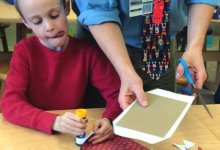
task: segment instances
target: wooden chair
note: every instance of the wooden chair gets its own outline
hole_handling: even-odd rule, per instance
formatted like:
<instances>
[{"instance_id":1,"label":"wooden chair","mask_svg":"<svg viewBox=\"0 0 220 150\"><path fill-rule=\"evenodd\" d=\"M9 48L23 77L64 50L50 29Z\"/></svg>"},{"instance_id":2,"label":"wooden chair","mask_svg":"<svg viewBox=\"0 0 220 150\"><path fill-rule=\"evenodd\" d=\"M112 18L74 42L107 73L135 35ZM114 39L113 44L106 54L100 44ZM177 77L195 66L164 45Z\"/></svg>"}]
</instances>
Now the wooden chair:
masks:
<instances>
[{"instance_id":1,"label":"wooden chair","mask_svg":"<svg viewBox=\"0 0 220 150\"><path fill-rule=\"evenodd\" d=\"M9 70L10 62L12 54L11 52L1 52L0 55L0 85L1 83L0 92L0 96L2 93L4 85L7 75L7 74Z\"/></svg>"},{"instance_id":2,"label":"wooden chair","mask_svg":"<svg viewBox=\"0 0 220 150\"><path fill-rule=\"evenodd\" d=\"M3 49L4 52L8 52L8 47L6 35L5 30L5 28L9 27L9 24L1 24L0 22L0 37L2 41Z\"/></svg>"},{"instance_id":3,"label":"wooden chair","mask_svg":"<svg viewBox=\"0 0 220 150\"><path fill-rule=\"evenodd\" d=\"M12 54L8 51L8 46L5 30L5 28L9 27L9 24L1 24L0 22L0 39L2 40L3 52L0 52L0 87L1 85L0 90L0 96L1 94L4 86L4 82L6 78L9 68L9 64L11 57Z\"/></svg>"}]
</instances>

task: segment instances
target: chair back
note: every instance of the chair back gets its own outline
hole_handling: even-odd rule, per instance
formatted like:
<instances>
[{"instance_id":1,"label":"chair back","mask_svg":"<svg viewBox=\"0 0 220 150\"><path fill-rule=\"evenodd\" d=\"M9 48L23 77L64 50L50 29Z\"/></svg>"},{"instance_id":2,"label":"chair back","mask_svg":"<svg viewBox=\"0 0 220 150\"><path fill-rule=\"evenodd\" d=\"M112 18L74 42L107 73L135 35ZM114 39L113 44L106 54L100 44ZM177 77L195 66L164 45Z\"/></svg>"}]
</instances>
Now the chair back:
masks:
<instances>
[{"instance_id":1,"label":"chair back","mask_svg":"<svg viewBox=\"0 0 220 150\"><path fill-rule=\"evenodd\" d=\"M12 55L12 53L10 52L0 52L0 97L1 97L3 90L5 81L10 67L10 62Z\"/></svg>"}]
</instances>

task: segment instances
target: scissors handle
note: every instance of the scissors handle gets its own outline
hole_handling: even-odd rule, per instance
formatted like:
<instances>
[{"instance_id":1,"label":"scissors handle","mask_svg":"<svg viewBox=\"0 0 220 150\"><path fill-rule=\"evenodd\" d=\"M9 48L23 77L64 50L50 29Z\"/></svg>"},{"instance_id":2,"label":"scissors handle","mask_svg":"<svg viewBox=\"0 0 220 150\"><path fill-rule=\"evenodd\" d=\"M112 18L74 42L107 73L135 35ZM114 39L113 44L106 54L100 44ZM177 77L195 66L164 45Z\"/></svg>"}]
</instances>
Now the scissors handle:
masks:
<instances>
[{"instance_id":1,"label":"scissors handle","mask_svg":"<svg viewBox=\"0 0 220 150\"><path fill-rule=\"evenodd\" d=\"M189 84L190 84L196 89L197 89L191 76L187 65L185 60L183 58L179 58L178 61L179 64L180 62L183 66L184 70L184 75L186 78ZM199 98L201 101L204 107L210 116L212 119L213 117L211 113L206 105L206 104L201 95L199 94L201 93L197 93Z\"/></svg>"},{"instance_id":2,"label":"scissors handle","mask_svg":"<svg viewBox=\"0 0 220 150\"><path fill-rule=\"evenodd\" d=\"M189 84L194 84L194 82L191 76L187 65L185 60L183 58L179 58L178 61L178 65L180 62L183 66L184 70L184 75L186 78Z\"/></svg>"}]
</instances>

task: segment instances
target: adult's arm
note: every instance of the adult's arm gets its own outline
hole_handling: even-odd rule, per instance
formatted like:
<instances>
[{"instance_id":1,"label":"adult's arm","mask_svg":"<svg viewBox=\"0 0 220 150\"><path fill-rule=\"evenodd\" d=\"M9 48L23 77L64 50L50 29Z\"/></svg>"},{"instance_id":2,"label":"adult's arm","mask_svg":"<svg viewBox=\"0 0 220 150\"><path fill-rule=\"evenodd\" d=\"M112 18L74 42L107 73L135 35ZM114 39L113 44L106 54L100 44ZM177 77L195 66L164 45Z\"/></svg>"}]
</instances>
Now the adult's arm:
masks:
<instances>
[{"instance_id":1,"label":"adult's arm","mask_svg":"<svg viewBox=\"0 0 220 150\"><path fill-rule=\"evenodd\" d=\"M183 55L182 58L184 58L191 69L194 75L195 83L198 88L202 88L204 82L207 78L207 74L205 69L204 64L202 53L202 50L204 45L204 41L209 24L213 15L214 7L210 5L206 4L192 4L189 6L188 13L188 24L187 41L187 45L186 50ZM182 65L178 65L176 73L176 78L178 79L183 73L183 69Z\"/></svg>"},{"instance_id":2,"label":"adult's arm","mask_svg":"<svg viewBox=\"0 0 220 150\"><path fill-rule=\"evenodd\" d=\"M93 25L89 27L90 30L93 36L94 37L101 48L107 56L117 71L120 77L121 82L121 86L119 98L119 102L122 109L126 108L136 97L140 102L144 107L147 103L146 102L146 97L143 90L143 84L141 79L137 74L134 69L129 58L125 44L119 27L117 23L108 22L98 25Z\"/></svg>"},{"instance_id":3,"label":"adult's arm","mask_svg":"<svg viewBox=\"0 0 220 150\"><path fill-rule=\"evenodd\" d=\"M99 45L111 62L119 75L121 82L121 90L120 88L119 102L122 109L126 108L136 97L142 105L145 106L147 105L147 99L144 93L143 87L143 83L141 79L137 74L134 69L129 58L125 44L120 27L121 22L119 17L118 2L115 0L104 0L100 1L84 0L85 1L75 0L81 12L78 19L80 23L88 27L93 36Z\"/></svg>"}]
</instances>

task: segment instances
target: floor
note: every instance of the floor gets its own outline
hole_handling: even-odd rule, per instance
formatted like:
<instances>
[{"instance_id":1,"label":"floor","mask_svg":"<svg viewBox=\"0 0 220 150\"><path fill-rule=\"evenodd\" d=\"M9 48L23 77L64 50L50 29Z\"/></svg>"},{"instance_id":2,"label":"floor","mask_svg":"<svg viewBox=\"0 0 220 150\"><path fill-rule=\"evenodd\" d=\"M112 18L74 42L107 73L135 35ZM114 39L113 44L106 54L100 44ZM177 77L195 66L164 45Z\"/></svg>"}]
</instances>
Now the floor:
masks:
<instances>
[{"instance_id":1,"label":"floor","mask_svg":"<svg viewBox=\"0 0 220 150\"><path fill-rule=\"evenodd\" d=\"M210 82L215 84L215 85L211 90L215 92L217 84L214 83L217 83L218 83L218 77L216 76L217 64L219 62L211 62L211 61L207 63L207 70L209 78L208 77L208 82ZM6 29L7 38L8 42L9 50L12 51L16 40L15 37L16 30L15 25L16 24L12 24L11 26ZM211 46L207 47L207 50L211 50L215 49L216 50L220 50L219 48L220 46L220 36L214 36L212 40L212 41L213 42L208 44ZM204 95L204 100L205 98L206 103L214 103L213 96L211 95ZM74 34L74 26L73 24L69 24L69 34L72 35ZM0 52L2 49L2 44L0 41ZM220 31L216 31L219 32L220 34ZM29 34L28 36L30 36Z\"/></svg>"}]
</instances>

